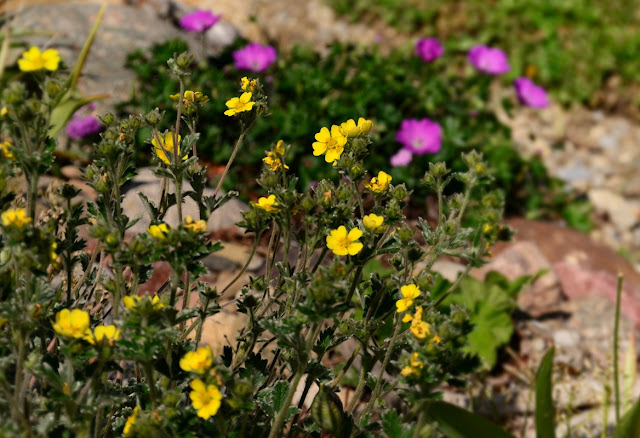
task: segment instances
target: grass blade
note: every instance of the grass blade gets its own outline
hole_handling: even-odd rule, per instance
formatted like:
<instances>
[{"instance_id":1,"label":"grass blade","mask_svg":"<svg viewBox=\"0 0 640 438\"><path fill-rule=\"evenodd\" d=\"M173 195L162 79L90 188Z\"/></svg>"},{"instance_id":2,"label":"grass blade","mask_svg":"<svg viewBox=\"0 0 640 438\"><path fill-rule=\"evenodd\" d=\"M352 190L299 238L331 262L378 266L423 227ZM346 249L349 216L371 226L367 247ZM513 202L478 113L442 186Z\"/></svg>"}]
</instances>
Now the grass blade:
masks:
<instances>
[{"instance_id":1,"label":"grass blade","mask_svg":"<svg viewBox=\"0 0 640 438\"><path fill-rule=\"evenodd\" d=\"M552 396L552 372L555 349L551 348L544 357L541 363L536 376L536 403L535 414L536 434L537 438L555 438L555 411Z\"/></svg>"}]
</instances>

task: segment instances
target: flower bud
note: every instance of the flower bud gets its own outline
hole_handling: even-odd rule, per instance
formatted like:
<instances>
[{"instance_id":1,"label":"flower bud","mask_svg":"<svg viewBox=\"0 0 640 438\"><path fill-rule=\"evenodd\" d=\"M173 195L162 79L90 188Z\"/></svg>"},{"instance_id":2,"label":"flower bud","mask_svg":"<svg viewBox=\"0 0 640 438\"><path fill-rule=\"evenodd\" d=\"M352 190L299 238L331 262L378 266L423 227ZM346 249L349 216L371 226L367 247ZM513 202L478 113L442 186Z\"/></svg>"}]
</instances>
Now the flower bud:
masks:
<instances>
[{"instance_id":1,"label":"flower bud","mask_svg":"<svg viewBox=\"0 0 640 438\"><path fill-rule=\"evenodd\" d=\"M310 409L312 418L317 425L335 435L339 432L343 432L344 417L343 406L341 401L337 395L329 388L325 385L320 385L319 391L313 401Z\"/></svg>"},{"instance_id":2,"label":"flower bud","mask_svg":"<svg viewBox=\"0 0 640 438\"><path fill-rule=\"evenodd\" d=\"M441 178L445 176L445 175L449 173L449 171L446 166L446 163L442 162L440 162L433 164L434 163L429 163L429 171L437 178Z\"/></svg>"},{"instance_id":3,"label":"flower bud","mask_svg":"<svg viewBox=\"0 0 640 438\"><path fill-rule=\"evenodd\" d=\"M191 65L194 59L192 55L189 55L186 51L178 56L176 60L176 64L179 68L184 69L185 69Z\"/></svg>"},{"instance_id":4,"label":"flower bud","mask_svg":"<svg viewBox=\"0 0 640 438\"><path fill-rule=\"evenodd\" d=\"M398 201L402 201L408 196L408 192L404 184L394 187L392 194L392 197Z\"/></svg>"},{"instance_id":5,"label":"flower bud","mask_svg":"<svg viewBox=\"0 0 640 438\"><path fill-rule=\"evenodd\" d=\"M454 236L458 230L458 226L456 222L454 221L449 221L444 224L444 229L445 233L449 236Z\"/></svg>"},{"instance_id":6,"label":"flower bud","mask_svg":"<svg viewBox=\"0 0 640 438\"><path fill-rule=\"evenodd\" d=\"M115 125L116 120L115 116L110 112L108 112L103 116L98 118L107 126L112 126L114 123Z\"/></svg>"},{"instance_id":7,"label":"flower bud","mask_svg":"<svg viewBox=\"0 0 640 438\"><path fill-rule=\"evenodd\" d=\"M315 205L313 200L307 194L302 200L300 204L303 210L308 211L310 211L314 206Z\"/></svg>"}]
</instances>

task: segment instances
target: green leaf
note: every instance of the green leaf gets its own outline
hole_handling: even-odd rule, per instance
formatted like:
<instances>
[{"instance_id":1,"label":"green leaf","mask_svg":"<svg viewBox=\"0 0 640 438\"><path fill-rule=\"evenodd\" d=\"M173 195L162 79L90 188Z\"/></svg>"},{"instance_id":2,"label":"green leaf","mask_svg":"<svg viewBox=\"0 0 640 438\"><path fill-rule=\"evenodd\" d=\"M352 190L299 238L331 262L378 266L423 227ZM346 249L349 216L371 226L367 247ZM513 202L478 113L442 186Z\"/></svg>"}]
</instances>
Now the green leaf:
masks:
<instances>
[{"instance_id":1,"label":"green leaf","mask_svg":"<svg viewBox=\"0 0 640 438\"><path fill-rule=\"evenodd\" d=\"M269 416L274 417L283 407L289 388L289 383L286 381L279 381L271 387L266 388L257 394L257 401L260 406Z\"/></svg>"},{"instance_id":2,"label":"green leaf","mask_svg":"<svg viewBox=\"0 0 640 438\"><path fill-rule=\"evenodd\" d=\"M544 357L541 363L536 376L536 406L535 413L536 435L539 438L551 438L555 437L555 411L552 396L552 375L553 361L555 349L551 348Z\"/></svg>"},{"instance_id":3,"label":"green leaf","mask_svg":"<svg viewBox=\"0 0 640 438\"><path fill-rule=\"evenodd\" d=\"M486 419L478 415L465 410L447 402L437 401L433 401L428 404L426 414L429 421L438 423L436 428L448 438L477 438L481 437L494 438L515 438L498 426Z\"/></svg>"},{"instance_id":4,"label":"green leaf","mask_svg":"<svg viewBox=\"0 0 640 438\"><path fill-rule=\"evenodd\" d=\"M402 422L401 418L395 410L388 410L383 416L381 424L382 424L382 429L386 437L391 438L407 438L411 436L412 430L408 429Z\"/></svg>"},{"instance_id":5,"label":"green leaf","mask_svg":"<svg viewBox=\"0 0 640 438\"><path fill-rule=\"evenodd\" d=\"M640 399L638 399L631 409L625 413L617 426L613 436L615 438L636 438L640 436Z\"/></svg>"}]
</instances>

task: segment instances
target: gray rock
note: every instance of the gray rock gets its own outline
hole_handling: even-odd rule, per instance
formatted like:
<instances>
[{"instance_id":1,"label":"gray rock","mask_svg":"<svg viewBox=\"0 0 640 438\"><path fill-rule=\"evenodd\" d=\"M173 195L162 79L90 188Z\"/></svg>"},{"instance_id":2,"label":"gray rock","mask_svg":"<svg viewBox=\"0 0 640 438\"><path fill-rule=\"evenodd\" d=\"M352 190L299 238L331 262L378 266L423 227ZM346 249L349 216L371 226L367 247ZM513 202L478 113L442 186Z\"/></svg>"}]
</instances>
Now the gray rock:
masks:
<instances>
[{"instance_id":1,"label":"gray rock","mask_svg":"<svg viewBox=\"0 0 640 438\"><path fill-rule=\"evenodd\" d=\"M554 342L557 347L565 348L574 347L580 342L580 334L574 331L570 330L561 329L554 332L553 337Z\"/></svg>"}]
</instances>

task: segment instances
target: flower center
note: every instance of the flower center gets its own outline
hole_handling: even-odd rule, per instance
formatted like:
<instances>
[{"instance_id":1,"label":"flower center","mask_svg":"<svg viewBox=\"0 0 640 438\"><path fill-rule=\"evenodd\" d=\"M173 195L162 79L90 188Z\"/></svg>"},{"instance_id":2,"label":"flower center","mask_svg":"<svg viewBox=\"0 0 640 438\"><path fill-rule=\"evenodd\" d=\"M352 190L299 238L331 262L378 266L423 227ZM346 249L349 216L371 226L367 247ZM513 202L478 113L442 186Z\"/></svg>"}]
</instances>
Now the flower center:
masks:
<instances>
[{"instance_id":1,"label":"flower center","mask_svg":"<svg viewBox=\"0 0 640 438\"><path fill-rule=\"evenodd\" d=\"M412 146L416 149L420 149L424 147L424 139L420 138L416 138L411 141Z\"/></svg>"}]
</instances>

